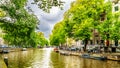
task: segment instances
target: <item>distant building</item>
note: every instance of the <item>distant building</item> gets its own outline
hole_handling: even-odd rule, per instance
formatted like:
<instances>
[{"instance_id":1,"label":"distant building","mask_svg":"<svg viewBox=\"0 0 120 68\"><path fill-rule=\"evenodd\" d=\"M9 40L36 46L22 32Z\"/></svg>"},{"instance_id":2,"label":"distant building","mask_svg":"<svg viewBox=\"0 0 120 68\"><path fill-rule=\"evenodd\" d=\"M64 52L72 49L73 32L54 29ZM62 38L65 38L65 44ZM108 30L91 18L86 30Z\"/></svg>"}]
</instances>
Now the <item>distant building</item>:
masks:
<instances>
[{"instance_id":1,"label":"distant building","mask_svg":"<svg viewBox=\"0 0 120 68\"><path fill-rule=\"evenodd\" d=\"M93 29L92 32L93 30L93 35L92 33L93 37L92 35L90 42L89 40L88 45L100 45L98 44L105 45L106 43L110 44L114 44L114 41L112 40L108 42L109 41L104 40L103 41L99 35L99 33L97 29ZM120 0L105 0L105 2L110 1L112 2L112 12L115 13L120 11ZM105 14L106 16L106 13L104 11L101 15L100 21L103 22L106 18ZM120 44L120 41L119 42Z\"/></svg>"},{"instance_id":2,"label":"distant building","mask_svg":"<svg viewBox=\"0 0 120 68\"><path fill-rule=\"evenodd\" d=\"M4 39L0 38L0 45L2 45L4 41L2 40Z\"/></svg>"},{"instance_id":3,"label":"distant building","mask_svg":"<svg viewBox=\"0 0 120 68\"><path fill-rule=\"evenodd\" d=\"M112 4L113 2L112 7L112 12L118 12L120 8L120 0L112 0Z\"/></svg>"},{"instance_id":4,"label":"distant building","mask_svg":"<svg viewBox=\"0 0 120 68\"><path fill-rule=\"evenodd\" d=\"M3 36L5 33L4 34L0 28L0 45L4 44Z\"/></svg>"}]
</instances>

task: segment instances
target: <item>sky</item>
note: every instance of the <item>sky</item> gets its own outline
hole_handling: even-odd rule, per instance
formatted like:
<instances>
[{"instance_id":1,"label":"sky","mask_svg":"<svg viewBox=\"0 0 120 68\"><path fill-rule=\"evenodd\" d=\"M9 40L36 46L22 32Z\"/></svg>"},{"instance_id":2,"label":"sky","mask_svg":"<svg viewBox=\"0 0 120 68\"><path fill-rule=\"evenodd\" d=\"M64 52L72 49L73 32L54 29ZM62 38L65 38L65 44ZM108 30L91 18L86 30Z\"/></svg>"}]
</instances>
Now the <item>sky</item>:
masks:
<instances>
[{"instance_id":1,"label":"sky","mask_svg":"<svg viewBox=\"0 0 120 68\"><path fill-rule=\"evenodd\" d=\"M34 2L32 1L34 0L28 0L27 5L26 7L30 7L30 8L38 18L40 21L39 26L38 24L39 30L36 31L40 31L43 32L46 38L49 38L49 36L55 24L62 20L63 19L63 15L65 11L67 11L70 7L70 3L75 0L61 0L65 2L64 7L63 6L64 10L61 10L57 7L52 7L54 8L50 9L50 13L47 13L38 8L38 6L30 3Z\"/></svg>"}]
</instances>

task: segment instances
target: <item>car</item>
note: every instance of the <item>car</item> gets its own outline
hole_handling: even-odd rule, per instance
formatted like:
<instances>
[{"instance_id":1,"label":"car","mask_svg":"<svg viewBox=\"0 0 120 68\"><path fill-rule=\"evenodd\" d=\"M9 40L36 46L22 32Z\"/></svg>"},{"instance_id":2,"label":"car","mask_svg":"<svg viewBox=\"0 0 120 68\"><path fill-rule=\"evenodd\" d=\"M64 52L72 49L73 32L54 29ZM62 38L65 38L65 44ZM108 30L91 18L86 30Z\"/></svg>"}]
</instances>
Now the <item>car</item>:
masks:
<instances>
[{"instance_id":1,"label":"car","mask_svg":"<svg viewBox=\"0 0 120 68\"><path fill-rule=\"evenodd\" d=\"M10 51L6 49L4 49L3 48L2 53L9 53Z\"/></svg>"},{"instance_id":2,"label":"car","mask_svg":"<svg viewBox=\"0 0 120 68\"><path fill-rule=\"evenodd\" d=\"M9 46L5 45L0 45L0 48L7 48Z\"/></svg>"},{"instance_id":3,"label":"car","mask_svg":"<svg viewBox=\"0 0 120 68\"><path fill-rule=\"evenodd\" d=\"M0 46L0 52L3 53L8 53L11 52L7 49L9 48L7 45L3 44L1 45Z\"/></svg>"},{"instance_id":4,"label":"car","mask_svg":"<svg viewBox=\"0 0 120 68\"><path fill-rule=\"evenodd\" d=\"M93 47L95 48L91 48L87 50L89 52L87 53L95 52L93 53L98 53L99 52L99 48L97 47Z\"/></svg>"},{"instance_id":5,"label":"car","mask_svg":"<svg viewBox=\"0 0 120 68\"><path fill-rule=\"evenodd\" d=\"M71 51L75 51L78 50L74 47L71 47L70 50Z\"/></svg>"}]
</instances>

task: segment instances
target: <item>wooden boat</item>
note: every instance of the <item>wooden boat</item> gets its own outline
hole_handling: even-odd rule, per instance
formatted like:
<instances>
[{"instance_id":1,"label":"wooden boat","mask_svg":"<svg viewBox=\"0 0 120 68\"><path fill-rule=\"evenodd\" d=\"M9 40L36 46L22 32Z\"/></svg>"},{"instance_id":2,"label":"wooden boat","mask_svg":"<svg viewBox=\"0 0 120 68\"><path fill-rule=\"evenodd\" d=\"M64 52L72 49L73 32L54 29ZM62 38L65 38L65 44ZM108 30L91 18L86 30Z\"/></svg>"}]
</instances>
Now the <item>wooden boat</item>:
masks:
<instances>
[{"instance_id":1,"label":"wooden boat","mask_svg":"<svg viewBox=\"0 0 120 68\"><path fill-rule=\"evenodd\" d=\"M92 59L99 60L107 60L107 57L103 56L102 56L99 54L93 54L93 56L92 54L90 58Z\"/></svg>"},{"instance_id":2,"label":"wooden boat","mask_svg":"<svg viewBox=\"0 0 120 68\"><path fill-rule=\"evenodd\" d=\"M2 50L1 54L2 53L9 53L11 51L7 50Z\"/></svg>"},{"instance_id":3,"label":"wooden boat","mask_svg":"<svg viewBox=\"0 0 120 68\"><path fill-rule=\"evenodd\" d=\"M115 61L120 61L120 55L109 55L111 56L107 56L107 59Z\"/></svg>"},{"instance_id":4,"label":"wooden boat","mask_svg":"<svg viewBox=\"0 0 120 68\"><path fill-rule=\"evenodd\" d=\"M59 52L59 49L58 48L54 48L55 53L56 52Z\"/></svg>"},{"instance_id":5,"label":"wooden boat","mask_svg":"<svg viewBox=\"0 0 120 68\"><path fill-rule=\"evenodd\" d=\"M58 52L62 55L69 56L70 54L71 53L64 52L60 51L62 52Z\"/></svg>"},{"instance_id":6,"label":"wooden boat","mask_svg":"<svg viewBox=\"0 0 120 68\"><path fill-rule=\"evenodd\" d=\"M90 58L90 54L82 54L81 57L84 58Z\"/></svg>"},{"instance_id":7,"label":"wooden boat","mask_svg":"<svg viewBox=\"0 0 120 68\"><path fill-rule=\"evenodd\" d=\"M98 60L107 60L107 57L99 55L100 54L82 54L81 56L82 58L86 58Z\"/></svg>"},{"instance_id":8,"label":"wooden boat","mask_svg":"<svg viewBox=\"0 0 120 68\"><path fill-rule=\"evenodd\" d=\"M27 51L27 49L26 48L22 48L21 52L22 51Z\"/></svg>"}]
</instances>

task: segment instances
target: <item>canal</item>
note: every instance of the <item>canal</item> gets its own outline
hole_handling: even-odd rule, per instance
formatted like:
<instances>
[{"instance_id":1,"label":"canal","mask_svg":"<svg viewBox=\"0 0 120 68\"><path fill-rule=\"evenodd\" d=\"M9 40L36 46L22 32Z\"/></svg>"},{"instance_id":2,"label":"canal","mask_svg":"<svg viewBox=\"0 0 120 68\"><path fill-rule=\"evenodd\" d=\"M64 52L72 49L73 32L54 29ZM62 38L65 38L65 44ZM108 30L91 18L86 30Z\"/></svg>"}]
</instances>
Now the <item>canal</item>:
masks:
<instances>
[{"instance_id":1,"label":"canal","mask_svg":"<svg viewBox=\"0 0 120 68\"><path fill-rule=\"evenodd\" d=\"M6 57L8 57L9 62L8 63L8 68L120 68L120 62L112 61L103 61L88 59L84 59L77 56L64 56L54 52L53 51L51 48L45 48L41 49L31 49L27 51L13 52L12 52L8 54L4 54L1 56Z\"/></svg>"}]
</instances>

